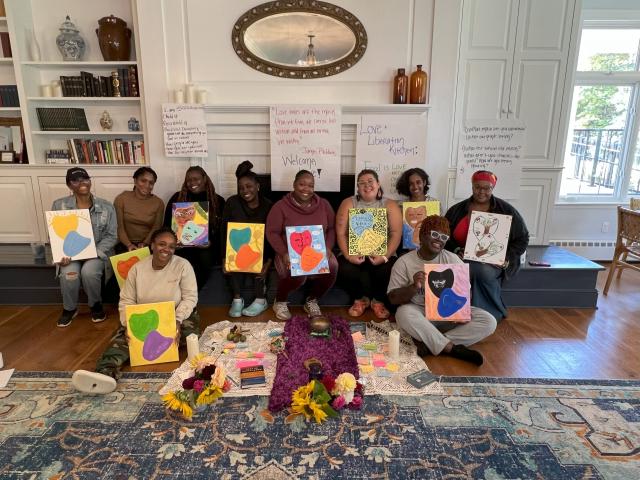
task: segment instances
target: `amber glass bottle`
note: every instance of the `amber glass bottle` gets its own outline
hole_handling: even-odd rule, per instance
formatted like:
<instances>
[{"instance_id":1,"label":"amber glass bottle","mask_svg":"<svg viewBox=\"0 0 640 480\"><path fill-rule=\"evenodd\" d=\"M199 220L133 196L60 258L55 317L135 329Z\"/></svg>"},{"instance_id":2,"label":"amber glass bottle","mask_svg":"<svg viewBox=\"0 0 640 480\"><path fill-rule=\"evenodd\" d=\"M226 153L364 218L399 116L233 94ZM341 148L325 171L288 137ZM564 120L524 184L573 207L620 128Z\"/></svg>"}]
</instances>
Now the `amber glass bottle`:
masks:
<instances>
[{"instance_id":1,"label":"amber glass bottle","mask_svg":"<svg viewBox=\"0 0 640 480\"><path fill-rule=\"evenodd\" d=\"M426 104L426 96L428 80L427 73L422 70L422 65L417 65L417 70L411 74L410 81L410 93L409 95L411 104Z\"/></svg>"},{"instance_id":2,"label":"amber glass bottle","mask_svg":"<svg viewBox=\"0 0 640 480\"><path fill-rule=\"evenodd\" d=\"M393 90L393 104L406 104L408 100L408 78L405 73L405 69L400 67L397 71L397 75L394 77Z\"/></svg>"}]
</instances>

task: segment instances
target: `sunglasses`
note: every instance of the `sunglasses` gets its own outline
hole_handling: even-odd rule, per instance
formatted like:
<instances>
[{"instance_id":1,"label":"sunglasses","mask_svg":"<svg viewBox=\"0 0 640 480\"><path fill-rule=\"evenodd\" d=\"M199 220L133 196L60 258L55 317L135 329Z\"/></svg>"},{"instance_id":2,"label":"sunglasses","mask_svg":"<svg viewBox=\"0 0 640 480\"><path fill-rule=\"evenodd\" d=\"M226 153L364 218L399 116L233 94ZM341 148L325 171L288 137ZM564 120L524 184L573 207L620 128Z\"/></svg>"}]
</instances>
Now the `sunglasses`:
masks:
<instances>
[{"instance_id":1,"label":"sunglasses","mask_svg":"<svg viewBox=\"0 0 640 480\"><path fill-rule=\"evenodd\" d=\"M87 183L85 184L91 183L91 179L86 177L83 178L70 180L69 183L71 184L78 185L82 183Z\"/></svg>"},{"instance_id":2,"label":"sunglasses","mask_svg":"<svg viewBox=\"0 0 640 480\"><path fill-rule=\"evenodd\" d=\"M443 234L434 230L431 230L430 234L431 238L442 241L444 243L446 243L450 237L449 235Z\"/></svg>"}]
</instances>

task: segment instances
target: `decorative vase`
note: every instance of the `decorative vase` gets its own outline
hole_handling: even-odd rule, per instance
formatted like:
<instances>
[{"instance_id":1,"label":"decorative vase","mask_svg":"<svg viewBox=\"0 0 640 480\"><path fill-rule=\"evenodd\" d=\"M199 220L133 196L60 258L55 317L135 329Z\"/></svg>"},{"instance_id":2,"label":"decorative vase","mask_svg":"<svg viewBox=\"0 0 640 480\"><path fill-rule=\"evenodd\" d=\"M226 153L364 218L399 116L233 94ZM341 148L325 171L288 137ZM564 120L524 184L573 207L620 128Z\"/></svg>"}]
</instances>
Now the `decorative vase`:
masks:
<instances>
[{"instance_id":1,"label":"decorative vase","mask_svg":"<svg viewBox=\"0 0 640 480\"><path fill-rule=\"evenodd\" d=\"M131 30L127 27L127 23L123 20L111 14L110 16L101 18L98 22L99 26L96 30L100 48L103 57L105 61L127 61L130 59L131 41Z\"/></svg>"},{"instance_id":2,"label":"decorative vase","mask_svg":"<svg viewBox=\"0 0 640 480\"><path fill-rule=\"evenodd\" d=\"M406 104L408 99L407 97L408 89L408 78L405 73L405 69L400 67L397 71L397 75L394 77L393 90L393 104Z\"/></svg>"},{"instance_id":3,"label":"decorative vase","mask_svg":"<svg viewBox=\"0 0 640 480\"><path fill-rule=\"evenodd\" d=\"M39 45L34 31L31 31L31 38L29 48L30 53L31 61L37 62L41 60L41 53Z\"/></svg>"},{"instance_id":4,"label":"decorative vase","mask_svg":"<svg viewBox=\"0 0 640 480\"><path fill-rule=\"evenodd\" d=\"M67 15L65 20L59 29L61 33L56 38L56 43L63 57L63 61L76 61L81 60L84 54L86 46L85 42L75 25L70 19L71 18Z\"/></svg>"},{"instance_id":5,"label":"decorative vase","mask_svg":"<svg viewBox=\"0 0 640 480\"><path fill-rule=\"evenodd\" d=\"M104 131L105 130L111 130L113 126L113 121L108 111L105 110L102 114L100 120L100 124Z\"/></svg>"},{"instance_id":6,"label":"decorative vase","mask_svg":"<svg viewBox=\"0 0 640 480\"><path fill-rule=\"evenodd\" d=\"M131 131L139 131L140 129L140 124L138 120L134 117L130 117L128 121L128 130Z\"/></svg>"},{"instance_id":7,"label":"decorative vase","mask_svg":"<svg viewBox=\"0 0 640 480\"><path fill-rule=\"evenodd\" d=\"M410 96L409 94L411 104L426 104L426 95L428 80L427 73L422 70L422 65L417 65L417 70L411 74L410 81Z\"/></svg>"}]
</instances>

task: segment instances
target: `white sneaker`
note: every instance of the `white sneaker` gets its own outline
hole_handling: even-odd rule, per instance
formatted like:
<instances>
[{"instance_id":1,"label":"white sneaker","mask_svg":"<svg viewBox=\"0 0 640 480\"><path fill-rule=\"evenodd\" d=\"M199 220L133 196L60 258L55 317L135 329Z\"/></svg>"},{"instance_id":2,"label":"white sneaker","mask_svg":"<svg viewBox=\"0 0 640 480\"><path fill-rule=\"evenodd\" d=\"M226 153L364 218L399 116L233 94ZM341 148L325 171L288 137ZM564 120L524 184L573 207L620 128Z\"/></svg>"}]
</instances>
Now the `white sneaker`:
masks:
<instances>
[{"instance_id":1,"label":"white sneaker","mask_svg":"<svg viewBox=\"0 0 640 480\"><path fill-rule=\"evenodd\" d=\"M303 308L308 315L312 317L315 316L320 316L323 314L322 313L316 299L310 299L309 297L305 303Z\"/></svg>"},{"instance_id":2,"label":"white sneaker","mask_svg":"<svg viewBox=\"0 0 640 480\"><path fill-rule=\"evenodd\" d=\"M284 321L291 319L291 314L289 310L286 302L274 302L273 306L273 310L275 314L277 319Z\"/></svg>"},{"instance_id":3,"label":"white sneaker","mask_svg":"<svg viewBox=\"0 0 640 480\"><path fill-rule=\"evenodd\" d=\"M78 390L85 393L104 394L113 392L117 386L116 380L110 376L94 372L83 370L76 370L72 377L72 385Z\"/></svg>"}]
</instances>

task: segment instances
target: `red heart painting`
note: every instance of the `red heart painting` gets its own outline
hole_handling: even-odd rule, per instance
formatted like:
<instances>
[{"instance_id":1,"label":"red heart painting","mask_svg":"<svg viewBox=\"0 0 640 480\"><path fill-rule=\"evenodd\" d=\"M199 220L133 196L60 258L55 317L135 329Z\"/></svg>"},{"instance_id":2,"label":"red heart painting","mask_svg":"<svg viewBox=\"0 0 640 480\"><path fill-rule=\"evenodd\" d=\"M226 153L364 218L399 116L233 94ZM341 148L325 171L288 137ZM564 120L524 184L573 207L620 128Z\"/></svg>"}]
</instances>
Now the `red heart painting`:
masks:
<instances>
[{"instance_id":1,"label":"red heart painting","mask_svg":"<svg viewBox=\"0 0 640 480\"><path fill-rule=\"evenodd\" d=\"M138 257L134 256L124 261L118 261L117 266L117 270L120 276L124 279L126 279L130 270L132 266L140 260Z\"/></svg>"},{"instance_id":2,"label":"red heart painting","mask_svg":"<svg viewBox=\"0 0 640 480\"><path fill-rule=\"evenodd\" d=\"M303 251L306 246L310 246L312 242L311 234L312 233L308 230L301 232L295 232L290 235L290 243L294 251L295 251L301 256Z\"/></svg>"}]
</instances>

